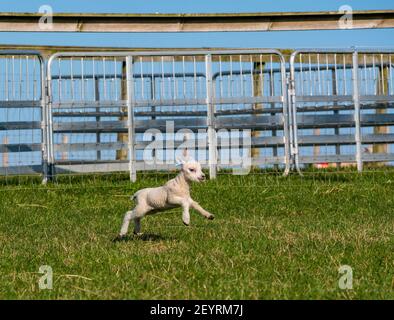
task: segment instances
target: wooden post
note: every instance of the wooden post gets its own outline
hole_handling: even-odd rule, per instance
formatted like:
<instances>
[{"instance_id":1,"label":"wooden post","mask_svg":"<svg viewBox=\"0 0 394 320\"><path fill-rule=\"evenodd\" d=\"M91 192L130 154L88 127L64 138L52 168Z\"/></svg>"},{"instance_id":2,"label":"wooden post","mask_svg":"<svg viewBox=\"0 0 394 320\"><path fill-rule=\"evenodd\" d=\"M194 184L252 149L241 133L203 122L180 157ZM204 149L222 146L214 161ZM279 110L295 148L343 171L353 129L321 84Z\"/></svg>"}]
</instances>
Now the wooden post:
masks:
<instances>
[{"instance_id":1,"label":"wooden post","mask_svg":"<svg viewBox=\"0 0 394 320\"><path fill-rule=\"evenodd\" d=\"M315 145L313 147L313 156L319 156L320 152L320 147L321 146ZM316 129L313 129L313 133L315 136L319 136L321 132L322 131L318 128L314 128ZM322 164L318 163L314 165L315 167L320 168Z\"/></svg>"},{"instance_id":2,"label":"wooden post","mask_svg":"<svg viewBox=\"0 0 394 320\"><path fill-rule=\"evenodd\" d=\"M381 66L383 67L379 67L378 75L377 88L377 94L380 95L388 95L389 89L388 82L388 67L386 66L387 67ZM386 153L388 152L388 148L387 144L374 144L373 147L373 153ZM374 128L374 134L385 134L389 133L388 128L388 126L377 126L375 127ZM376 114L385 114L387 110L388 109L378 108L376 110ZM377 165L384 165L384 163L377 163Z\"/></svg>"},{"instance_id":3,"label":"wooden post","mask_svg":"<svg viewBox=\"0 0 394 320\"><path fill-rule=\"evenodd\" d=\"M9 165L9 159L8 152L4 152L3 154L2 161L2 166L4 167L8 167ZM3 140L3 145L8 145L9 142L8 137L4 137Z\"/></svg>"},{"instance_id":4,"label":"wooden post","mask_svg":"<svg viewBox=\"0 0 394 320\"><path fill-rule=\"evenodd\" d=\"M122 69L121 90L121 100L126 102L127 98L127 90L126 69L126 61L122 61ZM128 153L127 148L122 148L116 151L116 160L127 160L127 157ZM118 133L118 139L117 137L118 142L125 144L129 143L128 142L128 133ZM126 121L128 117L126 116L120 116L119 121ZM122 112L126 114L127 112L127 107L123 106L121 109Z\"/></svg>"},{"instance_id":5,"label":"wooden post","mask_svg":"<svg viewBox=\"0 0 394 320\"><path fill-rule=\"evenodd\" d=\"M100 100L99 81L99 78L95 76L94 81L95 97L95 101L98 103ZM97 146L100 144L101 140L100 136L100 132L97 132L96 135L96 140ZM101 151L99 150L97 150L96 155L97 160L101 160ZM97 116L96 119L97 125L100 121L100 116ZM96 110L97 113L101 112L100 111L100 107L97 107Z\"/></svg>"},{"instance_id":6,"label":"wooden post","mask_svg":"<svg viewBox=\"0 0 394 320\"><path fill-rule=\"evenodd\" d=\"M275 95L274 90L274 78L273 76L274 75L270 76L270 96L272 97ZM273 153L273 157L277 157L278 155L278 150L277 146L274 146L272 149ZM275 130L270 131L272 132L272 137L276 137L277 135L277 130L273 129ZM275 107L275 103L271 103L270 106L270 108L274 108ZM274 167L277 171L278 168L278 165L276 164L275 163ZM270 115L275 117L275 113L271 113ZM272 64L271 67L272 69Z\"/></svg>"},{"instance_id":7,"label":"wooden post","mask_svg":"<svg viewBox=\"0 0 394 320\"><path fill-rule=\"evenodd\" d=\"M336 96L338 94L337 89L337 83L336 74L335 70L332 70L332 92L333 96ZM340 144L336 144L335 147L335 152L337 156L340 156ZM340 132L340 131L339 127L335 127L334 132L336 136L339 136ZM339 114L339 110L335 110L333 111L334 115L338 115ZM341 162L337 162L335 166L338 168L341 166ZM338 102L336 101L334 101L334 107L338 106Z\"/></svg>"},{"instance_id":8,"label":"wooden post","mask_svg":"<svg viewBox=\"0 0 394 320\"><path fill-rule=\"evenodd\" d=\"M254 83L253 90L253 96L255 97L259 97L263 95L264 74L263 73L265 65L265 62L254 62L253 79ZM253 146L251 150L252 164L252 168L253 166L253 159L255 159L259 158L260 153L260 149L258 148L253 148ZM260 132L253 130L252 129L251 134L252 139L260 136ZM262 103L257 103L253 104L253 109L257 110L263 108ZM257 74L254 70L258 70Z\"/></svg>"},{"instance_id":9,"label":"wooden post","mask_svg":"<svg viewBox=\"0 0 394 320\"><path fill-rule=\"evenodd\" d=\"M62 137L62 143L63 145L67 145L69 141L68 136L64 134ZM61 153L61 160L67 160L68 158L68 152L65 151Z\"/></svg>"},{"instance_id":10,"label":"wooden post","mask_svg":"<svg viewBox=\"0 0 394 320\"><path fill-rule=\"evenodd\" d=\"M154 91L156 87L154 84L155 80L154 74L151 79L150 86L150 98L153 103L153 101L155 96L155 92ZM157 156L156 151L156 149L153 149L152 152L152 158L156 160L153 161L157 161L156 156ZM156 111L156 106L152 105L151 108L151 112L154 114ZM157 119L155 115L152 115L151 119L153 120ZM155 139L155 136L153 134L151 139L152 143Z\"/></svg>"}]
</instances>

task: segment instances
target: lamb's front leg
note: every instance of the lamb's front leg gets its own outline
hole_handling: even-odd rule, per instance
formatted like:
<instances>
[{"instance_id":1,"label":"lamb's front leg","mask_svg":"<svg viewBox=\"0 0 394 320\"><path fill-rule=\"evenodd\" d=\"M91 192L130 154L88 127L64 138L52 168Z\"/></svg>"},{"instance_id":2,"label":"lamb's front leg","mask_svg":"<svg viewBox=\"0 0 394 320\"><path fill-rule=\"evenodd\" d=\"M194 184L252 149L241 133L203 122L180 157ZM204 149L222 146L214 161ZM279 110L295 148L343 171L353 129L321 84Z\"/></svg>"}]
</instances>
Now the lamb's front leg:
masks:
<instances>
[{"instance_id":1,"label":"lamb's front leg","mask_svg":"<svg viewBox=\"0 0 394 320\"><path fill-rule=\"evenodd\" d=\"M190 222L190 218L189 207L190 207L189 203L185 202L182 203L183 212L182 217L183 223L187 226L189 226Z\"/></svg>"},{"instance_id":2,"label":"lamb's front leg","mask_svg":"<svg viewBox=\"0 0 394 320\"><path fill-rule=\"evenodd\" d=\"M214 215L210 213L203 208L196 202L192 200L191 201L191 207L197 211L202 215L208 219L212 220L214 219Z\"/></svg>"}]
</instances>

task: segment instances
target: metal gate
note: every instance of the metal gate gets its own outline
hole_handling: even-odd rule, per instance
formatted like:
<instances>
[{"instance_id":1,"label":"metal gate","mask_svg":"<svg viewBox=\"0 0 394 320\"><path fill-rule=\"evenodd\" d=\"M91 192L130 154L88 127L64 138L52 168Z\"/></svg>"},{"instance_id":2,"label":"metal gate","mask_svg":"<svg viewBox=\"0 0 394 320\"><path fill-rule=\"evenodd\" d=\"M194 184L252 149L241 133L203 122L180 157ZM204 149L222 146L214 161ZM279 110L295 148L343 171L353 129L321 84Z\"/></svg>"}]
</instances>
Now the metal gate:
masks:
<instances>
[{"instance_id":1,"label":"metal gate","mask_svg":"<svg viewBox=\"0 0 394 320\"><path fill-rule=\"evenodd\" d=\"M361 160L366 163L371 162L375 165L390 164L394 164L394 70L393 66L394 60L394 50L367 50L355 52L358 69L357 75L358 91L358 102L360 106L361 138Z\"/></svg>"},{"instance_id":2,"label":"metal gate","mask_svg":"<svg viewBox=\"0 0 394 320\"><path fill-rule=\"evenodd\" d=\"M57 53L50 58L48 65L48 84L50 92L50 143L53 147L50 153L50 162L57 173L130 171L131 180L136 180L136 170L157 170L174 168L178 147L187 148L192 155L209 168L211 178L215 177L218 169L245 165L231 160L233 139L240 140L245 131L252 131L249 145L240 143L239 148L243 153L252 151L252 166L283 165L287 174L290 164L289 153L289 124L288 120L285 63L281 53L273 50L227 50L203 52L144 52L96 54L88 53Z\"/></svg>"},{"instance_id":3,"label":"metal gate","mask_svg":"<svg viewBox=\"0 0 394 320\"><path fill-rule=\"evenodd\" d=\"M393 95L392 54L389 50L385 52L346 50L301 50L293 53L290 60L291 74L291 83L290 94L291 98L292 126L294 132L292 153L298 171L301 164L305 165L312 164L318 167L335 166L346 166L355 163L360 172L364 162L389 161L394 160L393 147L392 120Z\"/></svg>"},{"instance_id":4,"label":"metal gate","mask_svg":"<svg viewBox=\"0 0 394 320\"><path fill-rule=\"evenodd\" d=\"M126 54L106 53L99 55L88 53L57 53L50 57L47 71L49 95L50 96L49 109L50 116L49 121L50 141L49 164L55 174L104 172L127 171L129 161L123 154L128 152L128 140L117 139L128 132L128 95Z\"/></svg>"},{"instance_id":5,"label":"metal gate","mask_svg":"<svg viewBox=\"0 0 394 320\"><path fill-rule=\"evenodd\" d=\"M10 51L0 51L0 156L0 175L4 176L25 174L30 175L43 174L43 179L46 180L47 147L45 125L46 121L45 98L45 72L43 59L39 53L34 51Z\"/></svg>"}]
</instances>

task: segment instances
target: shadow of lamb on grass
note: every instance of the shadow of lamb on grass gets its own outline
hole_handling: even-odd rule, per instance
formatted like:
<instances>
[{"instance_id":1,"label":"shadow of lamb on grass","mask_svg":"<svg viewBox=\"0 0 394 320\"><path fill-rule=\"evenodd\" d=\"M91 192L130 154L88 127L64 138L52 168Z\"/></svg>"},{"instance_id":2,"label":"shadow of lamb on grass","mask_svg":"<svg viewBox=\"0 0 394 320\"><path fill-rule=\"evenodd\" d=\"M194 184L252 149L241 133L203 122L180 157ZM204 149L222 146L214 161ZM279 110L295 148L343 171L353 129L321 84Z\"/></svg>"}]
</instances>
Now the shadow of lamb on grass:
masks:
<instances>
[{"instance_id":1,"label":"shadow of lamb on grass","mask_svg":"<svg viewBox=\"0 0 394 320\"><path fill-rule=\"evenodd\" d=\"M151 233L144 233L138 235L134 234L121 237L119 235L115 237L112 241L113 242L119 242L138 241L156 241L171 240L170 238L161 236L162 235Z\"/></svg>"}]
</instances>

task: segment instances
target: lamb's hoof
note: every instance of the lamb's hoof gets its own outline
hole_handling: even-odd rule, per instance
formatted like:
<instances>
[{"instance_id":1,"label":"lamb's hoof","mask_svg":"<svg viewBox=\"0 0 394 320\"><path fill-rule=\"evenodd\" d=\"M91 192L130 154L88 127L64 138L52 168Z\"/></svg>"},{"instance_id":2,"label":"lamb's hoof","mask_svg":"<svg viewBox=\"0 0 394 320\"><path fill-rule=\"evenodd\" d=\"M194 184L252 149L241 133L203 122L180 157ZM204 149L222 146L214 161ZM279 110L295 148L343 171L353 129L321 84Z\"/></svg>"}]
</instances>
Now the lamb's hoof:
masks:
<instances>
[{"instance_id":1,"label":"lamb's hoof","mask_svg":"<svg viewBox=\"0 0 394 320\"><path fill-rule=\"evenodd\" d=\"M188 227L189 225L189 223L183 222L184 225Z\"/></svg>"},{"instance_id":2,"label":"lamb's hoof","mask_svg":"<svg viewBox=\"0 0 394 320\"><path fill-rule=\"evenodd\" d=\"M207 219L212 220L216 217L212 214L211 215L207 217Z\"/></svg>"},{"instance_id":3,"label":"lamb's hoof","mask_svg":"<svg viewBox=\"0 0 394 320\"><path fill-rule=\"evenodd\" d=\"M144 236L142 235L144 234L140 232L136 233L138 232L134 232L133 234L138 237Z\"/></svg>"}]
</instances>

